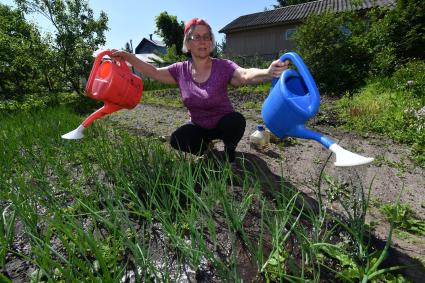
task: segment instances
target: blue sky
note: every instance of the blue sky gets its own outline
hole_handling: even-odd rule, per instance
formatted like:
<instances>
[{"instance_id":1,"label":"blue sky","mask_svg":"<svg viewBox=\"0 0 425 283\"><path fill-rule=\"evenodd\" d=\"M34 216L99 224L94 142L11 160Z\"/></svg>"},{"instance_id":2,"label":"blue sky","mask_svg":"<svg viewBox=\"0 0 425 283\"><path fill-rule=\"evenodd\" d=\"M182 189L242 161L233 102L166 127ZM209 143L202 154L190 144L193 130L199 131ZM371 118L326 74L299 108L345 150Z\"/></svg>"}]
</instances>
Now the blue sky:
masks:
<instances>
[{"instance_id":1,"label":"blue sky","mask_svg":"<svg viewBox=\"0 0 425 283\"><path fill-rule=\"evenodd\" d=\"M108 24L110 29L106 34L107 41L104 48L123 48L127 42L131 39L134 47L141 41L143 37L147 37L156 30L155 21L155 17L159 15L162 11L166 11L171 15L177 16L177 20L186 22L194 17L204 18L211 26L215 34L217 42L221 42L223 37L218 31L233 20L242 15L264 11L265 8L270 8L277 3L277 0L265 0L261 1L249 0L215 0L213 1L191 0L106 0L90 0L89 5L94 11L97 18L101 10L107 13L109 19ZM48 21L38 17L32 17L28 19L32 21L37 20L39 26L45 31L52 30ZM0 0L0 3L8 5L15 6L13 0ZM153 35L153 39L160 39L157 35Z\"/></svg>"}]
</instances>

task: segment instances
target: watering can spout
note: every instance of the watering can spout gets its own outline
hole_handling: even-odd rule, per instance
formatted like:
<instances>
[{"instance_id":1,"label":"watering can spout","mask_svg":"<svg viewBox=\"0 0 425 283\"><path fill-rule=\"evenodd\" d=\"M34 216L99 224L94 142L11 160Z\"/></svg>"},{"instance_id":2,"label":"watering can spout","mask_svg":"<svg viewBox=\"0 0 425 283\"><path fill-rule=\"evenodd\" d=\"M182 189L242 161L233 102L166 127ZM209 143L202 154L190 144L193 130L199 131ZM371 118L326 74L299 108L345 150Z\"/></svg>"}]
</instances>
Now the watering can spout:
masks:
<instances>
[{"instance_id":1,"label":"watering can spout","mask_svg":"<svg viewBox=\"0 0 425 283\"><path fill-rule=\"evenodd\" d=\"M84 137L83 131L92 123L94 122L94 120L98 119L108 114L110 114L119 110L123 109L124 108L118 105L109 103L105 103L105 105L93 113L88 117L84 120L82 124L74 130L66 134L62 135L63 140L64 139L80 139Z\"/></svg>"},{"instance_id":2,"label":"watering can spout","mask_svg":"<svg viewBox=\"0 0 425 283\"><path fill-rule=\"evenodd\" d=\"M373 162L374 158L365 157L355 153L346 150L337 144L331 139L327 137L320 133L311 130L307 128L303 125L299 125L290 130L286 135L299 138L309 139L314 140L320 143L325 147L335 153L336 159L334 163L335 166L342 167L355 166L367 164Z\"/></svg>"},{"instance_id":3,"label":"watering can spout","mask_svg":"<svg viewBox=\"0 0 425 283\"><path fill-rule=\"evenodd\" d=\"M319 133L308 129L303 125L311 118L315 116L319 109L320 101L320 97L319 92L311 74L299 55L293 52L289 52L280 57L280 61L291 60L297 68L298 72L294 70L290 69L283 72L279 79L275 79L272 83L272 88L269 95L264 102L262 106L262 116L266 125L273 134L279 138L294 137L314 140L320 143L325 147L331 150L336 156L335 166L353 166L366 164L372 162L373 158L364 157L346 150L339 146L334 141Z\"/></svg>"},{"instance_id":4,"label":"watering can spout","mask_svg":"<svg viewBox=\"0 0 425 283\"><path fill-rule=\"evenodd\" d=\"M68 133L61 136L64 139L72 140L75 139L80 139L84 137L83 130L84 132L84 128L85 129L83 125L80 125L80 126L73 130L74 131L68 132Z\"/></svg>"},{"instance_id":5,"label":"watering can spout","mask_svg":"<svg viewBox=\"0 0 425 283\"><path fill-rule=\"evenodd\" d=\"M374 160L374 158L361 156L361 155L354 153L344 149L337 144L335 142L334 144L329 147L329 148L336 156L336 160L334 163L335 166L343 167L354 166L362 165L370 163Z\"/></svg>"},{"instance_id":6,"label":"watering can spout","mask_svg":"<svg viewBox=\"0 0 425 283\"><path fill-rule=\"evenodd\" d=\"M133 109L140 101L143 90L143 83L142 79L131 72L125 61L116 62L108 59L104 60L104 56L111 56L111 51L108 50L98 53L92 68L85 90L85 94L90 98L104 102L104 106L86 118L82 124L76 129L61 136L65 139L80 139L84 137L83 132L93 121L106 115L117 111L121 109Z\"/></svg>"}]
</instances>

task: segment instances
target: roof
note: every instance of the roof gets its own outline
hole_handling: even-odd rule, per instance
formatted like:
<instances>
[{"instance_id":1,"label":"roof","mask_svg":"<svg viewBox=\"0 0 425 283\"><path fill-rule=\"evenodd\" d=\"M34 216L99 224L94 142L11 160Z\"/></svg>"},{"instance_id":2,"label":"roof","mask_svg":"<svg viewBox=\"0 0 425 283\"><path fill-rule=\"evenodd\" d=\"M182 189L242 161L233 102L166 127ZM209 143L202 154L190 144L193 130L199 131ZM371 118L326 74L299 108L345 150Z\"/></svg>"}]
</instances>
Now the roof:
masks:
<instances>
[{"instance_id":1,"label":"roof","mask_svg":"<svg viewBox=\"0 0 425 283\"><path fill-rule=\"evenodd\" d=\"M166 47L165 43L161 41L152 39L144 38L146 40L154 44L155 45L162 47Z\"/></svg>"},{"instance_id":2,"label":"roof","mask_svg":"<svg viewBox=\"0 0 425 283\"><path fill-rule=\"evenodd\" d=\"M346 0L319 0L300 4L287 6L267 11L244 15L232 21L219 31L221 33L225 33L239 30L256 28L262 26L266 26L287 23L293 23L301 21L311 15L317 15L326 11L341 12L347 11L368 9L373 7L390 6L395 5L395 0L360 0L360 5L353 5L352 2L356 3L356 1Z\"/></svg>"},{"instance_id":3,"label":"roof","mask_svg":"<svg viewBox=\"0 0 425 283\"><path fill-rule=\"evenodd\" d=\"M163 62L162 58L153 53L147 53L143 54L134 54L137 58L145 62L150 63L155 63L154 59L155 60L161 62Z\"/></svg>"},{"instance_id":4,"label":"roof","mask_svg":"<svg viewBox=\"0 0 425 283\"><path fill-rule=\"evenodd\" d=\"M136 47L135 49L135 53L153 53L154 50L156 50L161 53L166 53L166 46L163 42L156 40L145 38L144 37Z\"/></svg>"}]
</instances>

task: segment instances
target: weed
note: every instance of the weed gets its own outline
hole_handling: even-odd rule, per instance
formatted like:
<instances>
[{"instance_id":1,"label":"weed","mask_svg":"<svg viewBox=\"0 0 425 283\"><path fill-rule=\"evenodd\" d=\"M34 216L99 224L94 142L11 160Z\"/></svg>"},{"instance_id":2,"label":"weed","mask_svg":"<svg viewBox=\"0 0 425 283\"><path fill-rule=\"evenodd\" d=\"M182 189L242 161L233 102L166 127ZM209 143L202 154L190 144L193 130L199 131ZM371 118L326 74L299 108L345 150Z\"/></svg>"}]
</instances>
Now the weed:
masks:
<instances>
[{"instance_id":1,"label":"weed","mask_svg":"<svg viewBox=\"0 0 425 283\"><path fill-rule=\"evenodd\" d=\"M384 214L389 221L393 221L395 224L397 229L411 233L417 235L425 236L425 221L418 218L413 209L407 204L385 204L380 207L380 211Z\"/></svg>"}]
</instances>

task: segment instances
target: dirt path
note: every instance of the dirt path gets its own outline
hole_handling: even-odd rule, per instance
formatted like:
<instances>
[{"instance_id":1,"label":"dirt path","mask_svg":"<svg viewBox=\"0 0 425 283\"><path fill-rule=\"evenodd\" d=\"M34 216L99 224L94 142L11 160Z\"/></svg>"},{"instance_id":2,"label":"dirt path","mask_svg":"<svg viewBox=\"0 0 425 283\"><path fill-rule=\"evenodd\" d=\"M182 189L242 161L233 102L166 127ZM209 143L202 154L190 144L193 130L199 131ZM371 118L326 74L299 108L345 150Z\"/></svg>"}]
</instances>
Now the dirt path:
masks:
<instances>
[{"instance_id":1,"label":"dirt path","mask_svg":"<svg viewBox=\"0 0 425 283\"><path fill-rule=\"evenodd\" d=\"M425 219L425 174L423 169L414 166L408 157L410 150L407 146L393 142L387 138L375 135L360 136L352 133L342 131L328 125L318 125L313 123L310 127L330 137L346 149L367 156L375 157L375 161L371 164L350 169L333 166L335 156L331 156L329 162L325 163L331 152L318 143L310 140L297 139L290 143L272 143L266 152L257 152L249 146L249 136L255 129L261 118L260 114L255 111L236 108L248 117L246 130L244 136L237 149L239 157L245 154L254 154L265 162L269 170L289 182L297 188L310 196L315 197L313 190L316 186L321 170L325 166L324 173L340 180L359 175L357 182L367 188L372 183L371 201L372 207L368 218L380 224L376 226L375 232L377 237L383 239L387 237L388 227L378 209L382 203L394 203L402 190L400 201L409 204L417 213L420 218ZM184 109L141 104L133 110L123 110L110 115L110 121L145 136L163 137L167 138L174 129L188 120L188 115ZM425 237L419 237L411 235L403 237L393 236L394 248L402 253L425 262ZM222 143L216 143L216 148L222 151Z\"/></svg>"}]
</instances>

